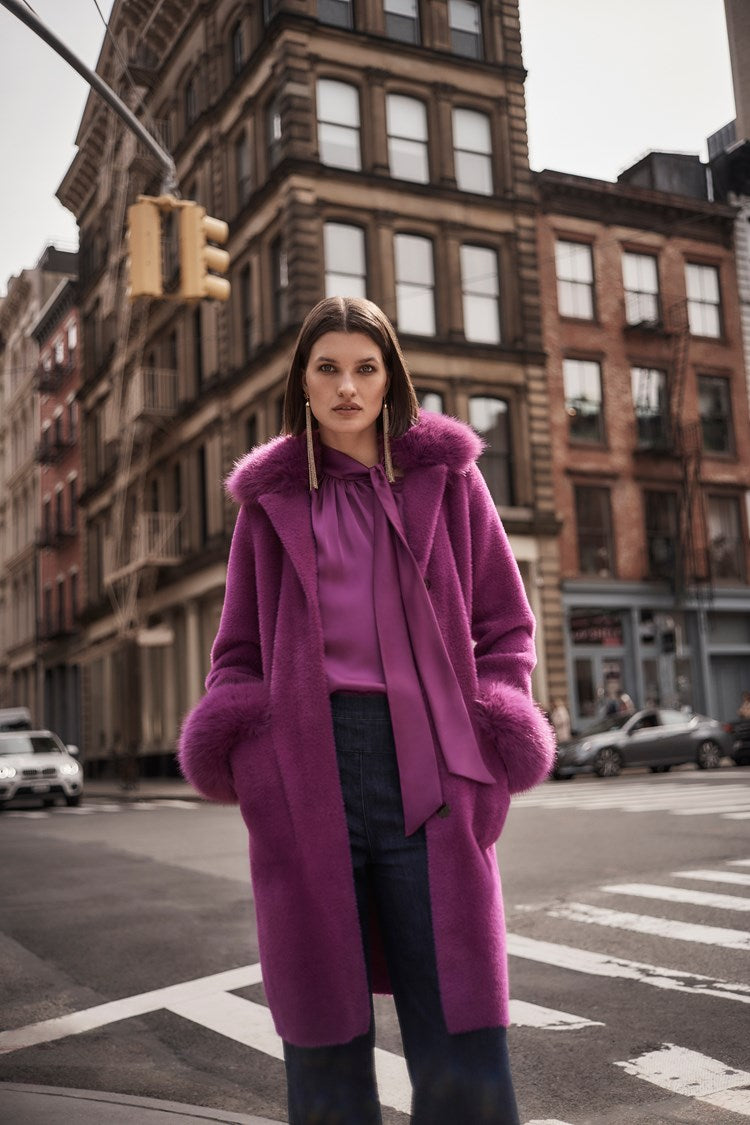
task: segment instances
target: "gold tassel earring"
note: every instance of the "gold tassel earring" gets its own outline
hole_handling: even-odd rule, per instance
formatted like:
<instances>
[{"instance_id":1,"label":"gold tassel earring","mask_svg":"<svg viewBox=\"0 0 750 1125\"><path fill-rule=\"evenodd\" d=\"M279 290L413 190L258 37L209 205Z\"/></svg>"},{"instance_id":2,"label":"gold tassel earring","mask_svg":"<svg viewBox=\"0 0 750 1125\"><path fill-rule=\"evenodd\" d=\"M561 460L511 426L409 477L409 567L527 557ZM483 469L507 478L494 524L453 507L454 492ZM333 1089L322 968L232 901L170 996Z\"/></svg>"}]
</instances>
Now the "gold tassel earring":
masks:
<instances>
[{"instance_id":1,"label":"gold tassel earring","mask_svg":"<svg viewBox=\"0 0 750 1125\"><path fill-rule=\"evenodd\" d=\"M389 415L389 409L386 401L384 398L382 413L383 439L383 445L385 472L387 479L390 483L394 483L395 480L391 455L389 430L390 426Z\"/></svg>"},{"instance_id":2,"label":"gold tassel earring","mask_svg":"<svg viewBox=\"0 0 750 1125\"><path fill-rule=\"evenodd\" d=\"M318 484L315 460L312 420L312 414L309 399L305 398L305 415L306 437L309 483L310 491L318 489Z\"/></svg>"}]
</instances>

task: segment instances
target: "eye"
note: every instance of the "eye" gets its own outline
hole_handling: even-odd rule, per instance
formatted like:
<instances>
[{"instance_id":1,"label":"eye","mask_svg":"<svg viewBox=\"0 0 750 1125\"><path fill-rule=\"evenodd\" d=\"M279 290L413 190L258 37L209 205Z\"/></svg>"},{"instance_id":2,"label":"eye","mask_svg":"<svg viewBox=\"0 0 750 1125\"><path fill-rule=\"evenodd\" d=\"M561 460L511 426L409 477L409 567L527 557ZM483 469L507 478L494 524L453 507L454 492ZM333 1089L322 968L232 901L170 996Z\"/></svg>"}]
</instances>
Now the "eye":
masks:
<instances>
[{"instance_id":1,"label":"eye","mask_svg":"<svg viewBox=\"0 0 750 1125\"><path fill-rule=\"evenodd\" d=\"M375 367L371 364L364 364L360 367L360 371L366 374L372 373L375 371Z\"/></svg>"},{"instance_id":2,"label":"eye","mask_svg":"<svg viewBox=\"0 0 750 1125\"><path fill-rule=\"evenodd\" d=\"M321 372L328 373L332 372L334 370L334 366L329 363L321 363L318 368Z\"/></svg>"}]
</instances>

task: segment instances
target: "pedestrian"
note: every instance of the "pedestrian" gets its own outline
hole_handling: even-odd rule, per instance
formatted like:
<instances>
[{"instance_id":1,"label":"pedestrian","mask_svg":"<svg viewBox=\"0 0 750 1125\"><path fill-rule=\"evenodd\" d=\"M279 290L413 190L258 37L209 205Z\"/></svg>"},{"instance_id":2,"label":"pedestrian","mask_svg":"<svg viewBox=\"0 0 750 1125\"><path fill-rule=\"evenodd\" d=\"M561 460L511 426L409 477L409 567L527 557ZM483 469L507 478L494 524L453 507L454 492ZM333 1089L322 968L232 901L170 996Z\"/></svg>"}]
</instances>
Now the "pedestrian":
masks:
<instances>
[{"instance_id":1,"label":"pedestrian","mask_svg":"<svg viewBox=\"0 0 750 1125\"><path fill-rule=\"evenodd\" d=\"M737 713L739 718L743 720L747 720L750 719L750 690L743 691L740 706Z\"/></svg>"},{"instance_id":2,"label":"pedestrian","mask_svg":"<svg viewBox=\"0 0 750 1125\"><path fill-rule=\"evenodd\" d=\"M283 1044L291 1125L368 1125L381 1121L374 1067L373 993L393 993L412 1087L412 1121L420 1125L518 1122L507 1051L508 985L501 890L495 848L511 797L547 777L554 753L553 733L531 697L534 620L498 513L476 464L482 442L468 426L452 418L421 412L398 340L382 310L365 299L330 297L314 306L301 327L286 381L283 435L252 451L237 464L226 485L240 508L230 552L224 605L203 698L184 721L180 745L181 770L210 800L238 803L247 826L261 965L268 1003Z\"/></svg>"},{"instance_id":3,"label":"pedestrian","mask_svg":"<svg viewBox=\"0 0 750 1125\"><path fill-rule=\"evenodd\" d=\"M558 742L570 741L572 736L571 727L571 718L567 707L563 699L558 697L553 700L550 715L550 721L555 731L556 737Z\"/></svg>"}]
</instances>

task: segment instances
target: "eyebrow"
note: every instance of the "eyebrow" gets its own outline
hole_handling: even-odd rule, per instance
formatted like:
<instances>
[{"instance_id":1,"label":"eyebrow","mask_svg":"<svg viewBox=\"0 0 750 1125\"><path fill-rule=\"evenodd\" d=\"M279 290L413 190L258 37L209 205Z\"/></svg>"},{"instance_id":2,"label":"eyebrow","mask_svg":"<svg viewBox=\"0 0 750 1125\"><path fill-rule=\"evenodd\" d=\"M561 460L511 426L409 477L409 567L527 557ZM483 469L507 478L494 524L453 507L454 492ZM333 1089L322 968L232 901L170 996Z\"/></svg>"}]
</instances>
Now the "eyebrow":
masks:
<instances>
[{"instance_id":1,"label":"eyebrow","mask_svg":"<svg viewBox=\"0 0 750 1125\"><path fill-rule=\"evenodd\" d=\"M325 362L335 364L339 361L335 359L324 356L316 356L313 362ZM360 364L368 362L377 362L377 356L369 356L356 361Z\"/></svg>"}]
</instances>

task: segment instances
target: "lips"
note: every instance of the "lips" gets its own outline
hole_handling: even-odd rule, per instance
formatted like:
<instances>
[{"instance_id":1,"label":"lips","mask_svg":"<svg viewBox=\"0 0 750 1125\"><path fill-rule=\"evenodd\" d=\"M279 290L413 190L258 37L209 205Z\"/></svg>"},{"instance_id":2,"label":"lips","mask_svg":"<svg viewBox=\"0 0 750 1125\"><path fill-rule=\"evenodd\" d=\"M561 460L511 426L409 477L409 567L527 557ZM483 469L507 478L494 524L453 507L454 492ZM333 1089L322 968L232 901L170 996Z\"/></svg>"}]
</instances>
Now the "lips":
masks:
<instances>
[{"instance_id":1,"label":"lips","mask_svg":"<svg viewBox=\"0 0 750 1125\"><path fill-rule=\"evenodd\" d=\"M341 405L334 408L334 412L345 414L355 413L361 411L361 407L354 405L345 406Z\"/></svg>"}]
</instances>

